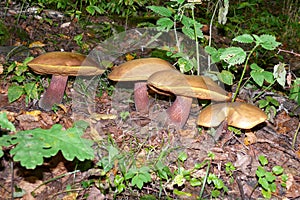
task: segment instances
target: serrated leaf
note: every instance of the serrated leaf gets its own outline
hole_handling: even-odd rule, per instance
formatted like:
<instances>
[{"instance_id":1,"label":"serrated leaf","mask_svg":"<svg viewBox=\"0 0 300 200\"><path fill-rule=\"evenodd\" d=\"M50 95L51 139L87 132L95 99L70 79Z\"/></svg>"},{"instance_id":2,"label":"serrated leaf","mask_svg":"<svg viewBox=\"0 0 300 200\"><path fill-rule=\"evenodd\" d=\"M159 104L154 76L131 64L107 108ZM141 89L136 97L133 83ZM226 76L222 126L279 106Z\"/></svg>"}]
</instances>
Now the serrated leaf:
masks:
<instances>
[{"instance_id":1,"label":"serrated leaf","mask_svg":"<svg viewBox=\"0 0 300 200\"><path fill-rule=\"evenodd\" d=\"M230 48L226 48L222 53L221 52L220 59L223 60L231 66L234 65L238 64L242 64L245 61L246 57L246 53L242 48L238 47L228 47Z\"/></svg>"},{"instance_id":2,"label":"serrated leaf","mask_svg":"<svg viewBox=\"0 0 300 200\"><path fill-rule=\"evenodd\" d=\"M208 46L207 47L206 45L205 50L208 54L210 54L212 62L212 64L215 63L220 62L220 55L221 55L220 51L219 51L212 47Z\"/></svg>"},{"instance_id":3,"label":"serrated leaf","mask_svg":"<svg viewBox=\"0 0 300 200\"><path fill-rule=\"evenodd\" d=\"M182 28L182 32L191 39L194 40L195 40L195 36L194 29L186 26L183 26Z\"/></svg>"},{"instance_id":4,"label":"serrated leaf","mask_svg":"<svg viewBox=\"0 0 300 200\"><path fill-rule=\"evenodd\" d=\"M160 6L147 6L147 8L160 15L166 17L171 17L172 15L172 11L167 8Z\"/></svg>"},{"instance_id":5,"label":"serrated leaf","mask_svg":"<svg viewBox=\"0 0 300 200\"><path fill-rule=\"evenodd\" d=\"M11 85L8 89L8 97L9 103L11 103L15 101L21 97L24 93L24 91L22 87L17 85Z\"/></svg>"},{"instance_id":6,"label":"serrated leaf","mask_svg":"<svg viewBox=\"0 0 300 200\"><path fill-rule=\"evenodd\" d=\"M157 20L157 25L160 27L157 27L161 30L170 30L173 26L174 24L172 23L174 23L171 19L167 18L159 18L161 19Z\"/></svg>"},{"instance_id":7,"label":"serrated leaf","mask_svg":"<svg viewBox=\"0 0 300 200\"><path fill-rule=\"evenodd\" d=\"M260 43L263 48L267 50L273 50L279 46L280 45L282 44L278 42L277 43L275 36L271 35L263 34L265 35L261 35L260 38Z\"/></svg>"},{"instance_id":8,"label":"serrated leaf","mask_svg":"<svg viewBox=\"0 0 300 200\"><path fill-rule=\"evenodd\" d=\"M220 74L219 72L217 75L219 80L228 85L232 85L233 83L234 76L231 72L226 70L222 70Z\"/></svg>"},{"instance_id":9,"label":"serrated leaf","mask_svg":"<svg viewBox=\"0 0 300 200\"><path fill-rule=\"evenodd\" d=\"M93 159L94 155L93 150L91 147L93 142L87 139L81 138L83 131L79 129L73 127L66 130L62 130L62 125L56 124L50 129L44 129L38 128L33 130L21 131L14 135L12 143L17 145L10 152L13 157L14 161L20 161L21 165L29 169L34 169L38 165L43 164L43 158L50 157L56 155L60 151L67 160L72 161L75 157L79 160L82 161L86 159Z\"/></svg>"},{"instance_id":10,"label":"serrated leaf","mask_svg":"<svg viewBox=\"0 0 300 200\"><path fill-rule=\"evenodd\" d=\"M13 123L12 123L8 120L7 115L5 112L1 112L3 113L0 113L0 126L3 130L4 129L11 131L16 131L16 129Z\"/></svg>"},{"instance_id":11,"label":"serrated leaf","mask_svg":"<svg viewBox=\"0 0 300 200\"><path fill-rule=\"evenodd\" d=\"M256 84L257 84L261 87L262 86L264 81L264 77L262 73L258 71L251 71L250 74L251 78L252 77Z\"/></svg>"},{"instance_id":12,"label":"serrated leaf","mask_svg":"<svg viewBox=\"0 0 300 200\"><path fill-rule=\"evenodd\" d=\"M242 43L250 43L254 42L254 41L253 37L249 34L244 34L239 36L238 36L233 39L233 41L236 41Z\"/></svg>"}]
</instances>

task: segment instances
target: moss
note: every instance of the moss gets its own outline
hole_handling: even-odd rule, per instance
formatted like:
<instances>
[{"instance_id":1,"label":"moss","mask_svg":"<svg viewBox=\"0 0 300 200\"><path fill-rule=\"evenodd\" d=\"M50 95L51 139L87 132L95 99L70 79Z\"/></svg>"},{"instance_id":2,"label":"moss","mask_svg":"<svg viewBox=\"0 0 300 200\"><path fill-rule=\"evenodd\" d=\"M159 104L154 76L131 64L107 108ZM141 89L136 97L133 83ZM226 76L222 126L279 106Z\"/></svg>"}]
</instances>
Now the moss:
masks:
<instances>
[{"instance_id":1,"label":"moss","mask_svg":"<svg viewBox=\"0 0 300 200\"><path fill-rule=\"evenodd\" d=\"M8 29L2 21L0 19L0 45L4 45L8 42L10 37Z\"/></svg>"}]
</instances>

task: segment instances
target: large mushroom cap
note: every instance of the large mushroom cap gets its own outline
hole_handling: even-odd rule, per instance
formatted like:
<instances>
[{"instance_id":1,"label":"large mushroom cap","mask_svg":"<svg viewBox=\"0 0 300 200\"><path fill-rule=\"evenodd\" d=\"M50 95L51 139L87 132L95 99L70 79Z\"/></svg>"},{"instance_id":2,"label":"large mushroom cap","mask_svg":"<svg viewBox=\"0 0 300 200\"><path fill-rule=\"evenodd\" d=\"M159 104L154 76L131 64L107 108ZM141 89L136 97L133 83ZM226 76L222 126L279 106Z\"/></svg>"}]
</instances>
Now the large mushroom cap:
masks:
<instances>
[{"instance_id":1,"label":"large mushroom cap","mask_svg":"<svg viewBox=\"0 0 300 200\"><path fill-rule=\"evenodd\" d=\"M244 129L250 129L259 124L265 121L267 118L266 114L262 110L255 106L251 104L238 102L234 102L230 103L224 103L214 104L210 105L201 111L198 118L197 123L198 125L208 127L214 127L219 125L222 121L227 120L228 125Z\"/></svg>"},{"instance_id":2,"label":"large mushroom cap","mask_svg":"<svg viewBox=\"0 0 300 200\"><path fill-rule=\"evenodd\" d=\"M108 75L108 78L114 81L145 81L147 80L149 76L158 71L166 70L175 69L170 63L164 60L157 58L140 58L142 59L137 59L126 62L114 68L112 72Z\"/></svg>"},{"instance_id":3,"label":"large mushroom cap","mask_svg":"<svg viewBox=\"0 0 300 200\"><path fill-rule=\"evenodd\" d=\"M227 92L211 79L208 77L201 76L185 75L175 70L166 70L157 72L150 76L148 80L148 84L150 88L159 93L165 94L170 93L174 94L178 96L193 97L201 99L209 99L217 101L227 101L231 97L227 96Z\"/></svg>"},{"instance_id":4,"label":"large mushroom cap","mask_svg":"<svg viewBox=\"0 0 300 200\"><path fill-rule=\"evenodd\" d=\"M28 65L35 73L42 74L49 74L67 76L75 76L82 75L84 76L99 75L103 73L104 69L99 68L99 66L92 60L84 55L78 53L64 52L50 52L41 55L29 62Z\"/></svg>"}]
</instances>

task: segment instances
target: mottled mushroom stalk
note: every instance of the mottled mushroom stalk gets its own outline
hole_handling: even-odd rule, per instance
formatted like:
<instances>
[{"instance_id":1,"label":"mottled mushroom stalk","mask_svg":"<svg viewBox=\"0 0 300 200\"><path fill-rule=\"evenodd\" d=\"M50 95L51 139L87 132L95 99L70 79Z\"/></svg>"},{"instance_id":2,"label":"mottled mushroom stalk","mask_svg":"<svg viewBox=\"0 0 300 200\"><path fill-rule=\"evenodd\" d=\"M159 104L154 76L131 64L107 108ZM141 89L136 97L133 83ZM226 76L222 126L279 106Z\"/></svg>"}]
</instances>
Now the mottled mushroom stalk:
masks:
<instances>
[{"instance_id":1,"label":"mottled mushroom stalk","mask_svg":"<svg viewBox=\"0 0 300 200\"><path fill-rule=\"evenodd\" d=\"M65 89L67 84L68 76L54 75L52 75L51 81L49 86L46 91L43 95L39 102L39 107L47 111L51 110L53 105L61 103L64 95Z\"/></svg>"},{"instance_id":2,"label":"mottled mushroom stalk","mask_svg":"<svg viewBox=\"0 0 300 200\"><path fill-rule=\"evenodd\" d=\"M177 96L175 100L172 105L168 108L166 112L167 112L169 123L174 125L179 128L183 128L183 127L187 121L191 109L192 103L192 98L188 97L181 96Z\"/></svg>"},{"instance_id":3,"label":"mottled mushroom stalk","mask_svg":"<svg viewBox=\"0 0 300 200\"><path fill-rule=\"evenodd\" d=\"M149 111L149 98L148 93L147 82L136 82L134 85L134 98L135 106L136 110L143 114L147 114Z\"/></svg>"}]
</instances>

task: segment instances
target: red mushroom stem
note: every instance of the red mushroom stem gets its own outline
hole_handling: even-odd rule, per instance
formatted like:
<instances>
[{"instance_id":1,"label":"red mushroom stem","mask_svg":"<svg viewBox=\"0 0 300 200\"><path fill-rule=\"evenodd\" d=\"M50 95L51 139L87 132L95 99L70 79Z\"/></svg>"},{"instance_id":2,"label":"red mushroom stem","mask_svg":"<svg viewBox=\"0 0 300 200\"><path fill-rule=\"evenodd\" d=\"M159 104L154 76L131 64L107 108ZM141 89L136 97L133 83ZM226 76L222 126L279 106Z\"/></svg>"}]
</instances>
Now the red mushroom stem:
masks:
<instances>
[{"instance_id":1,"label":"red mushroom stem","mask_svg":"<svg viewBox=\"0 0 300 200\"><path fill-rule=\"evenodd\" d=\"M167 112L170 124L172 124L179 128L182 128L185 124L187 120L188 119L192 104L192 98L188 97L181 96L177 96L176 99L170 107L168 108L166 112Z\"/></svg>"},{"instance_id":2,"label":"red mushroom stem","mask_svg":"<svg viewBox=\"0 0 300 200\"><path fill-rule=\"evenodd\" d=\"M47 111L51 110L53 105L61 103L65 90L68 78L68 76L52 75L52 78L49 86L46 91L43 95L39 102L39 107Z\"/></svg>"},{"instance_id":3,"label":"red mushroom stem","mask_svg":"<svg viewBox=\"0 0 300 200\"><path fill-rule=\"evenodd\" d=\"M149 111L149 100L148 93L147 82L138 82L134 84L134 98L135 106L137 111L143 114L147 114Z\"/></svg>"}]
</instances>

